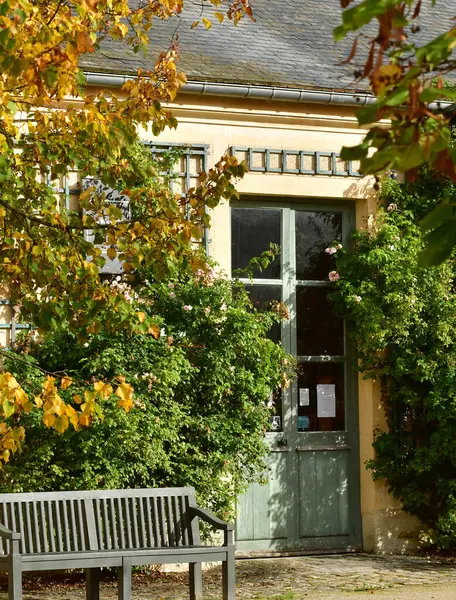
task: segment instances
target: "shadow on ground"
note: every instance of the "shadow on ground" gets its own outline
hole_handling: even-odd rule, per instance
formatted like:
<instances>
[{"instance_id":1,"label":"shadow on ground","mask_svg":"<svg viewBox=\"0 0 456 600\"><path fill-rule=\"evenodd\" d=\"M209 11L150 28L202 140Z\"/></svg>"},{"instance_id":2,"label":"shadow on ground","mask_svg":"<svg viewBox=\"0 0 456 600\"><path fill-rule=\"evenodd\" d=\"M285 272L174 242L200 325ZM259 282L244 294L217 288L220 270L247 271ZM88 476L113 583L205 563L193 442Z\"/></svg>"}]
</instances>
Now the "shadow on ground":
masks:
<instances>
[{"instance_id":1,"label":"shadow on ground","mask_svg":"<svg viewBox=\"0 0 456 600\"><path fill-rule=\"evenodd\" d=\"M375 592L390 598L395 588L402 599L406 589L410 590L410 598L415 598L419 590L433 590L440 586L447 586L451 598L456 598L456 560L405 556L376 556L361 554L353 555L311 556L244 560L238 560L236 564L238 598L244 600L298 600L314 597L320 598L349 597L355 592ZM46 573L37 575L27 574L24 578L24 600L77 600L85 598L83 573L57 574ZM136 573L133 580L133 600L145 600L152 597L170 600L188 599L187 573L163 573L153 570L146 573ZM204 572L205 597L212 600L221 597L221 572L219 566ZM110 600L117 597L115 573L106 571L103 576L102 593L103 600ZM7 579L2 575L0 581L0 600L6 600Z\"/></svg>"}]
</instances>

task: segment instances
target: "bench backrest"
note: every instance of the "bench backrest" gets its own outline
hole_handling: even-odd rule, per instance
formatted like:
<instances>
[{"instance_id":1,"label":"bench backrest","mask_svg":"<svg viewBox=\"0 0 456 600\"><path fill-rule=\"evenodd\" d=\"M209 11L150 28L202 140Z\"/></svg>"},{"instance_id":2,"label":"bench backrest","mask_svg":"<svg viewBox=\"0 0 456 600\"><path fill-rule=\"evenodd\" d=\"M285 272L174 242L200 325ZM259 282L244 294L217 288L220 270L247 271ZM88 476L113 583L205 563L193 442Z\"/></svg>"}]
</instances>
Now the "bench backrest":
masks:
<instances>
[{"instance_id":1,"label":"bench backrest","mask_svg":"<svg viewBox=\"0 0 456 600\"><path fill-rule=\"evenodd\" d=\"M8 528L21 534L20 551L24 554L55 552L61 553L96 550L153 548L167 546L186 546L200 543L197 523L191 524L188 514L188 508L196 503L194 488L165 488L161 489L126 490L113 490L0 494L0 522ZM0 545L0 554L8 554L9 542L3 539Z\"/></svg>"}]
</instances>

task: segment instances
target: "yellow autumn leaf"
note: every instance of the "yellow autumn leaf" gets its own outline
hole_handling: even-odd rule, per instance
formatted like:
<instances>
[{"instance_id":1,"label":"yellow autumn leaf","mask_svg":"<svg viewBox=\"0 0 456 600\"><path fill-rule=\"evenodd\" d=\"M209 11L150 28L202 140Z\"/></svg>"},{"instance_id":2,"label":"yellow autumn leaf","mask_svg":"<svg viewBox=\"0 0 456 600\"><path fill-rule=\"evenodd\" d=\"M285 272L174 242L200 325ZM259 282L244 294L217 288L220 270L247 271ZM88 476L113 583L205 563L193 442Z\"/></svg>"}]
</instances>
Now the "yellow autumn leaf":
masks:
<instances>
[{"instance_id":1,"label":"yellow autumn leaf","mask_svg":"<svg viewBox=\"0 0 456 600\"><path fill-rule=\"evenodd\" d=\"M398 65L390 63L390 64L385 65L374 71L371 77L371 84L375 94L381 95L388 89L397 83L402 75L402 68Z\"/></svg>"},{"instance_id":2,"label":"yellow autumn leaf","mask_svg":"<svg viewBox=\"0 0 456 600\"><path fill-rule=\"evenodd\" d=\"M31 412L33 408L33 404L28 400L28 401L24 403L22 407L25 413L27 413L27 414Z\"/></svg>"},{"instance_id":3,"label":"yellow autumn leaf","mask_svg":"<svg viewBox=\"0 0 456 600\"><path fill-rule=\"evenodd\" d=\"M61 402L56 402L53 407L54 408L54 412L57 416L61 416L64 414L65 410L65 404Z\"/></svg>"},{"instance_id":4,"label":"yellow autumn leaf","mask_svg":"<svg viewBox=\"0 0 456 600\"><path fill-rule=\"evenodd\" d=\"M77 404L81 404L82 402L82 397L78 394L74 394L72 398L75 403Z\"/></svg>"},{"instance_id":5,"label":"yellow autumn leaf","mask_svg":"<svg viewBox=\"0 0 456 600\"><path fill-rule=\"evenodd\" d=\"M42 420L46 427L49 428L53 426L55 422L55 417L53 414L49 413L45 413Z\"/></svg>"},{"instance_id":6,"label":"yellow autumn leaf","mask_svg":"<svg viewBox=\"0 0 456 600\"><path fill-rule=\"evenodd\" d=\"M15 397L16 403L23 406L27 403L29 399L28 396L21 386L19 386L15 391Z\"/></svg>"},{"instance_id":7,"label":"yellow autumn leaf","mask_svg":"<svg viewBox=\"0 0 456 600\"><path fill-rule=\"evenodd\" d=\"M93 52L94 46L89 34L81 30L76 37L76 42L77 50L82 53Z\"/></svg>"},{"instance_id":8,"label":"yellow autumn leaf","mask_svg":"<svg viewBox=\"0 0 456 600\"><path fill-rule=\"evenodd\" d=\"M46 392L52 392L55 388L55 378L48 375L44 383L43 384L43 390Z\"/></svg>"},{"instance_id":9,"label":"yellow autumn leaf","mask_svg":"<svg viewBox=\"0 0 456 600\"><path fill-rule=\"evenodd\" d=\"M79 417L79 425L82 427L88 427L90 423L90 416L86 414L81 414Z\"/></svg>"},{"instance_id":10,"label":"yellow autumn leaf","mask_svg":"<svg viewBox=\"0 0 456 600\"><path fill-rule=\"evenodd\" d=\"M41 408L43 404L43 400L41 396L37 395L35 395L34 398L35 405L39 408Z\"/></svg>"},{"instance_id":11,"label":"yellow autumn leaf","mask_svg":"<svg viewBox=\"0 0 456 600\"><path fill-rule=\"evenodd\" d=\"M158 326L159 325L154 324L152 325L151 325L148 331L149 334L153 335L154 338L158 339L158 338L160 334L160 330Z\"/></svg>"},{"instance_id":12,"label":"yellow autumn leaf","mask_svg":"<svg viewBox=\"0 0 456 600\"><path fill-rule=\"evenodd\" d=\"M210 20L206 18L203 17L202 20L207 30L211 28L212 26L212 24Z\"/></svg>"},{"instance_id":13,"label":"yellow autumn leaf","mask_svg":"<svg viewBox=\"0 0 456 600\"><path fill-rule=\"evenodd\" d=\"M6 399L1 402L2 410L3 408L4 417L7 418L14 414L16 409L15 405L7 399Z\"/></svg>"},{"instance_id":14,"label":"yellow autumn leaf","mask_svg":"<svg viewBox=\"0 0 456 600\"><path fill-rule=\"evenodd\" d=\"M122 23L117 23L115 26L115 33L117 33L122 36L120 37L125 37L128 33L128 27L126 24Z\"/></svg>"},{"instance_id":15,"label":"yellow autumn leaf","mask_svg":"<svg viewBox=\"0 0 456 600\"><path fill-rule=\"evenodd\" d=\"M90 403L89 404L94 402L96 398L96 392L94 391L85 391L84 394L84 398L86 403Z\"/></svg>"},{"instance_id":16,"label":"yellow autumn leaf","mask_svg":"<svg viewBox=\"0 0 456 600\"><path fill-rule=\"evenodd\" d=\"M131 385L126 383L121 383L118 387L114 393L119 397L118 406L124 408L127 413L133 407L133 389Z\"/></svg>"},{"instance_id":17,"label":"yellow autumn leaf","mask_svg":"<svg viewBox=\"0 0 456 600\"><path fill-rule=\"evenodd\" d=\"M214 15L218 20L220 24L224 21L224 14L219 12L214 12Z\"/></svg>"},{"instance_id":18,"label":"yellow autumn leaf","mask_svg":"<svg viewBox=\"0 0 456 600\"><path fill-rule=\"evenodd\" d=\"M111 385L103 382L95 382L94 384L94 388L99 395L103 398L105 399L109 397L113 392L113 389Z\"/></svg>"},{"instance_id":19,"label":"yellow autumn leaf","mask_svg":"<svg viewBox=\"0 0 456 600\"><path fill-rule=\"evenodd\" d=\"M116 258L117 254L117 253L116 249L112 246L110 246L107 251L107 255L110 260L114 260Z\"/></svg>"},{"instance_id":20,"label":"yellow autumn leaf","mask_svg":"<svg viewBox=\"0 0 456 600\"><path fill-rule=\"evenodd\" d=\"M66 415L76 431L79 429L79 416L76 410L70 405L66 405L65 409Z\"/></svg>"},{"instance_id":21,"label":"yellow autumn leaf","mask_svg":"<svg viewBox=\"0 0 456 600\"><path fill-rule=\"evenodd\" d=\"M61 416L56 418L55 420L54 427L58 433L62 434L67 430L69 425L69 421L68 417L64 414Z\"/></svg>"},{"instance_id":22,"label":"yellow autumn leaf","mask_svg":"<svg viewBox=\"0 0 456 600\"><path fill-rule=\"evenodd\" d=\"M72 383L72 378L67 376L66 376L62 378L61 383L61 389L66 390Z\"/></svg>"},{"instance_id":23,"label":"yellow autumn leaf","mask_svg":"<svg viewBox=\"0 0 456 600\"><path fill-rule=\"evenodd\" d=\"M137 312L137 316L140 323L143 323L145 319L146 315L144 312Z\"/></svg>"},{"instance_id":24,"label":"yellow autumn leaf","mask_svg":"<svg viewBox=\"0 0 456 600\"><path fill-rule=\"evenodd\" d=\"M196 28L199 24L199 21L196 21L192 23L191 28L192 29Z\"/></svg>"}]
</instances>

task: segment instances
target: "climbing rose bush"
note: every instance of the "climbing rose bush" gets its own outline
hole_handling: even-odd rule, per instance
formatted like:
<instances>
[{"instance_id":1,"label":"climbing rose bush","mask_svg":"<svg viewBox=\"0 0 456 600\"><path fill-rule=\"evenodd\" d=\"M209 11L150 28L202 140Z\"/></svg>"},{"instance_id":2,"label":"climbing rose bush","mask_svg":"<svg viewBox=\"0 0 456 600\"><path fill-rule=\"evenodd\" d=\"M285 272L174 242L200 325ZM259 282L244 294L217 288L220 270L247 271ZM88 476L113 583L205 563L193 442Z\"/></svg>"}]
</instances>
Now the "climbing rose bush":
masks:
<instances>
[{"instance_id":1,"label":"climbing rose bush","mask_svg":"<svg viewBox=\"0 0 456 600\"><path fill-rule=\"evenodd\" d=\"M391 180L384 180L381 190L383 206L378 212L373 230L354 232L351 250L341 249L334 253L334 265L339 278L332 277L333 289L332 299L336 309L345 319L355 350L355 365L365 377L379 381L388 428L377 431L374 444L375 458L366 465L372 470L374 479L385 479L392 494L401 501L405 509L418 517L430 528L429 539L442 547L454 546L456 541L456 353L456 296L455 292L456 264L453 257L437 267L423 269L417 264L423 248L423 233L419 224L444 198L455 194L455 184L424 171L421 179L413 184L401 185Z\"/></svg>"},{"instance_id":2,"label":"climbing rose bush","mask_svg":"<svg viewBox=\"0 0 456 600\"><path fill-rule=\"evenodd\" d=\"M253 310L243 286L208 269L182 275L171 281L154 283L147 272L131 277L120 277L108 283L127 295L138 312L154 318L159 328L159 336L120 332L116 334L106 330L90 335L84 346L78 345L70 331L52 335L48 334L37 343L27 337L8 361L8 368L28 382L30 394L40 385L41 376L31 365L38 365L50 371L63 371L89 387L93 378L109 381L121 374L134 389L133 407L127 415L110 397L100 401L103 418L94 416L90 427L61 434L46 429L35 411L21 417L28 431L23 452L6 465L1 474L0 491L15 491L172 486L195 486L201 502L225 518L233 519L235 499L250 482L264 479L265 433L268 429L271 409L267 405L273 391L287 384L294 371L294 362L281 347L267 338L268 330L285 314L274 304L274 312L259 313Z\"/></svg>"}]
</instances>

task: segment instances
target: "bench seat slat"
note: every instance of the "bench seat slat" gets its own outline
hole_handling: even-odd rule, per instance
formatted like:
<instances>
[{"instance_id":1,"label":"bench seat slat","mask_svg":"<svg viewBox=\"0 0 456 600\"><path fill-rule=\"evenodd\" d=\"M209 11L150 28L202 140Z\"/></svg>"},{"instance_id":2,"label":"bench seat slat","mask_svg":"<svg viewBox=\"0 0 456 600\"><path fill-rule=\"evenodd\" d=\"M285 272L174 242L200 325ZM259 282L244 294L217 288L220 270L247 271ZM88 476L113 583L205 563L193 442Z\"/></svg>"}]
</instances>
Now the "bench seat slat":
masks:
<instances>
[{"instance_id":1,"label":"bench seat slat","mask_svg":"<svg viewBox=\"0 0 456 600\"><path fill-rule=\"evenodd\" d=\"M161 545L165 547L169 545L169 542L167 534L167 527L165 509L165 498L157 498L158 511L159 511L158 517L160 530L161 540Z\"/></svg>"},{"instance_id":2,"label":"bench seat slat","mask_svg":"<svg viewBox=\"0 0 456 600\"><path fill-rule=\"evenodd\" d=\"M32 515L33 537L33 551L37 553L42 552L42 550L39 530L38 527L39 522L38 520L37 501L33 500L31 505L32 511Z\"/></svg>"},{"instance_id":3,"label":"bench seat slat","mask_svg":"<svg viewBox=\"0 0 456 600\"><path fill-rule=\"evenodd\" d=\"M132 541L132 545L129 547L139 548L143 547L139 539L137 511L141 508L137 503L135 498L131 498L127 500L131 513L131 518L129 518L129 530L131 527Z\"/></svg>"},{"instance_id":4,"label":"bench seat slat","mask_svg":"<svg viewBox=\"0 0 456 600\"><path fill-rule=\"evenodd\" d=\"M62 527L60 507L60 504L57 500L52 502L53 505L55 521L55 528L56 550L58 552L63 552Z\"/></svg>"},{"instance_id":5,"label":"bench seat slat","mask_svg":"<svg viewBox=\"0 0 456 600\"><path fill-rule=\"evenodd\" d=\"M153 530L153 519L150 498L144 498L143 501L147 526L148 546L151 547L155 545L155 540Z\"/></svg>"},{"instance_id":6,"label":"bench seat slat","mask_svg":"<svg viewBox=\"0 0 456 600\"><path fill-rule=\"evenodd\" d=\"M122 506L122 500L127 500L127 499L119 497L115 499L115 507L117 526L117 533L119 545L120 548L126 548L125 527L124 518L125 512Z\"/></svg>"},{"instance_id":7,"label":"bench seat slat","mask_svg":"<svg viewBox=\"0 0 456 600\"><path fill-rule=\"evenodd\" d=\"M46 524L45 509L45 502L42 501L38 503L38 509L40 520L41 527L39 527L39 531L41 539L42 545L42 549L46 554L50 551L47 532L45 525Z\"/></svg>"},{"instance_id":8,"label":"bench seat slat","mask_svg":"<svg viewBox=\"0 0 456 600\"><path fill-rule=\"evenodd\" d=\"M1 498L2 502L15 502L19 501L24 502L40 501L43 497L42 494L46 494L46 499L53 500L71 500L75 498L75 492L78 498L87 499L116 498L120 496L135 497L161 497L172 496L182 494L186 496L195 494L195 489L191 487L179 488L176 488L133 489L117 490L95 490L59 492L42 492L1 494Z\"/></svg>"},{"instance_id":9,"label":"bench seat slat","mask_svg":"<svg viewBox=\"0 0 456 600\"><path fill-rule=\"evenodd\" d=\"M183 545L188 546L190 542L189 537L189 525L187 517L185 497L183 495L179 495L179 499L180 511L182 521L182 525Z\"/></svg>"},{"instance_id":10,"label":"bench seat slat","mask_svg":"<svg viewBox=\"0 0 456 600\"><path fill-rule=\"evenodd\" d=\"M112 557L121 556L131 558L137 556L147 556L158 557L164 554L171 555L180 555L183 549L176 547L168 547L151 548L147 549L120 549L107 551L105 550L72 552L64 553L46 553L26 554L22 556L22 562L30 562L37 559L53 561L58 558L63 560L73 558L80 560L91 557L112 556ZM222 546L208 546L202 545L200 546L190 546L185 548L185 550L196 555L207 551L213 553L226 553L226 547ZM7 558L2 556L0 562Z\"/></svg>"},{"instance_id":11,"label":"bench seat slat","mask_svg":"<svg viewBox=\"0 0 456 600\"><path fill-rule=\"evenodd\" d=\"M182 537L181 526L182 528L181 517L179 506L178 497L173 497L172 502L174 515L175 545L182 546Z\"/></svg>"},{"instance_id":12,"label":"bench seat slat","mask_svg":"<svg viewBox=\"0 0 456 600\"><path fill-rule=\"evenodd\" d=\"M59 505L63 515L64 547L64 551L71 551L70 535L70 531L68 513L67 508L68 504L67 501L62 501Z\"/></svg>"},{"instance_id":13,"label":"bench seat slat","mask_svg":"<svg viewBox=\"0 0 456 600\"><path fill-rule=\"evenodd\" d=\"M108 520L107 499L101 499L101 504L103 515L103 531L104 549L110 550L112 547L110 532L108 525Z\"/></svg>"},{"instance_id":14,"label":"bench seat slat","mask_svg":"<svg viewBox=\"0 0 456 600\"><path fill-rule=\"evenodd\" d=\"M30 507L29 503L22 503L25 515L25 520L24 541L25 551L31 554L32 550L32 530L30 514Z\"/></svg>"},{"instance_id":15,"label":"bench seat slat","mask_svg":"<svg viewBox=\"0 0 456 600\"><path fill-rule=\"evenodd\" d=\"M138 547L149 547L147 540L146 526L145 519L145 511L143 499L135 499L137 506L137 518L138 524L137 528L138 534L138 543L139 541Z\"/></svg>"},{"instance_id":16,"label":"bench seat slat","mask_svg":"<svg viewBox=\"0 0 456 600\"><path fill-rule=\"evenodd\" d=\"M49 536L50 552L56 552L55 533L54 521L53 514L53 503L54 502L50 501L46 503L48 514L48 526Z\"/></svg>"},{"instance_id":17,"label":"bench seat slat","mask_svg":"<svg viewBox=\"0 0 456 600\"><path fill-rule=\"evenodd\" d=\"M24 532L24 521L23 508L24 508L20 503L18 506L17 504L18 516L18 529L17 531L21 533ZM21 554L26 552L25 541L25 536L22 536L22 537L20 541L20 550Z\"/></svg>"},{"instance_id":18,"label":"bench seat slat","mask_svg":"<svg viewBox=\"0 0 456 600\"><path fill-rule=\"evenodd\" d=\"M111 540L111 548L115 549L119 548L118 542L117 531L117 527L115 505L115 498L111 497L108 500L108 513L109 517L108 524L110 532Z\"/></svg>"},{"instance_id":19,"label":"bench seat slat","mask_svg":"<svg viewBox=\"0 0 456 600\"><path fill-rule=\"evenodd\" d=\"M158 512L157 499L153 497L149 499L151 503L151 512L153 524L154 540L154 546L158 547L162 545L161 540L161 534L159 524Z\"/></svg>"}]
</instances>

